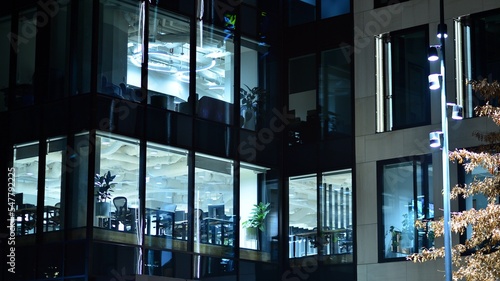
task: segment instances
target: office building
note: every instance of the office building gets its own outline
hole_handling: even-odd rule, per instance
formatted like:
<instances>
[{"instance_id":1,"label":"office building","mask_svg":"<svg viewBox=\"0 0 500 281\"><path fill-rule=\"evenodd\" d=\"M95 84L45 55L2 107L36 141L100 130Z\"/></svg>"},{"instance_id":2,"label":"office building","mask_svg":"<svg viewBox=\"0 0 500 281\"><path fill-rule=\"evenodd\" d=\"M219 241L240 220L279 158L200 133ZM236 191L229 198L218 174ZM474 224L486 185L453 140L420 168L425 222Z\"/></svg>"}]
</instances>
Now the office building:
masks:
<instances>
[{"instance_id":1,"label":"office building","mask_svg":"<svg viewBox=\"0 0 500 281\"><path fill-rule=\"evenodd\" d=\"M279 1L127 0L34 0L8 1L0 13L0 124L5 132L0 142L0 179L5 187L0 199L6 203L0 217L7 224L2 233L2 277L6 280L389 280L414 280L418 276L440 281L442 261L423 264L406 263L404 256L435 243L422 230L411 227L416 219L439 217L442 204L439 152L428 147L428 133L439 127L439 97L427 88L431 67L426 59L428 46L439 44L434 34L439 21L438 2L414 0L395 3L390 1L302 0ZM449 101L463 106L466 117L461 123L450 121L450 148L478 145L469 133L478 128L493 129L486 119L475 117L472 108L480 101L464 84L465 79L496 76L495 37L500 4L482 0L475 4L445 2L445 17L448 27L446 83ZM452 183L462 178L459 167L451 166Z\"/></svg>"}]
</instances>

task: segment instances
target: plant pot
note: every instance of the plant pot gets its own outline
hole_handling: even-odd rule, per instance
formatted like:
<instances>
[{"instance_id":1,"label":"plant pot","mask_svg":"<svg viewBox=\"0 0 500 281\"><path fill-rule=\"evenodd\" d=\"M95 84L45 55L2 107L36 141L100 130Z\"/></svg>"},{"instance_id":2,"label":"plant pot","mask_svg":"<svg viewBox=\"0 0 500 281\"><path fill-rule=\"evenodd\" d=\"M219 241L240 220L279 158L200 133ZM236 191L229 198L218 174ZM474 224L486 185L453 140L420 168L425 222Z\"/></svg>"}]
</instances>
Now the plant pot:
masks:
<instances>
[{"instance_id":1,"label":"plant pot","mask_svg":"<svg viewBox=\"0 0 500 281\"><path fill-rule=\"evenodd\" d=\"M110 211L110 203L108 202L96 202L95 209L95 216L98 217L109 217Z\"/></svg>"}]
</instances>

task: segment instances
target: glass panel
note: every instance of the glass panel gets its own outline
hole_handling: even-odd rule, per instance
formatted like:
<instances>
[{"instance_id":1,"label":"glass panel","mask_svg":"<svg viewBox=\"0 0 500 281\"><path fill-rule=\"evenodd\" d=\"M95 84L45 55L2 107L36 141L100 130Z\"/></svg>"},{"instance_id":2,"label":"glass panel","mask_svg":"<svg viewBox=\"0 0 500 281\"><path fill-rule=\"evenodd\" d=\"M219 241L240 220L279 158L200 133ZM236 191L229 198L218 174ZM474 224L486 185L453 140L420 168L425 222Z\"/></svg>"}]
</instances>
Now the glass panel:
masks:
<instances>
[{"instance_id":1,"label":"glass panel","mask_svg":"<svg viewBox=\"0 0 500 281\"><path fill-rule=\"evenodd\" d=\"M71 10L67 0L58 0L57 3L53 3L54 6L58 6L57 13L52 13L50 22L51 26L50 43L50 58L49 81L48 85L49 87L49 99L52 100L64 98L67 87L68 76L66 78L66 68L68 63L67 60L68 38L70 25L69 18L69 14Z\"/></svg>"},{"instance_id":2,"label":"glass panel","mask_svg":"<svg viewBox=\"0 0 500 281\"><path fill-rule=\"evenodd\" d=\"M140 250L136 247L101 243L93 243L92 248L92 254L97 258L92 259L91 270L90 275L104 277L102 278L96 278L96 280L110 280L114 278L117 280L135 280L135 275L138 271L137 266L141 264L138 262Z\"/></svg>"},{"instance_id":3,"label":"glass panel","mask_svg":"<svg viewBox=\"0 0 500 281\"><path fill-rule=\"evenodd\" d=\"M7 98L9 83L9 66L10 58L11 42L9 38L13 36L11 33L11 17L0 17L0 34L9 34L9 36L2 36L0 40L0 59L3 63L0 66L0 111L5 111L7 108Z\"/></svg>"},{"instance_id":4,"label":"glass panel","mask_svg":"<svg viewBox=\"0 0 500 281\"><path fill-rule=\"evenodd\" d=\"M267 253L258 254L251 252L256 255L250 255L248 259L259 259L270 260L268 243L270 235L275 229L277 225L272 225L268 217L271 209L271 203L267 193L266 180L266 168L250 165L245 163L241 163L240 174L240 200L239 205L242 223L240 225L240 248L256 250ZM244 252L239 255L243 255L250 252Z\"/></svg>"},{"instance_id":5,"label":"glass panel","mask_svg":"<svg viewBox=\"0 0 500 281\"><path fill-rule=\"evenodd\" d=\"M392 164L383 166L383 197L382 208L384 232L385 233L384 246L385 258L404 257L409 253L403 252L403 243L408 247L407 234L403 232L408 224L408 214L413 213L414 181L413 162L411 161Z\"/></svg>"},{"instance_id":6,"label":"glass panel","mask_svg":"<svg viewBox=\"0 0 500 281\"><path fill-rule=\"evenodd\" d=\"M289 179L289 257L294 258L318 254L318 249L316 246L317 223L318 219L317 214L318 199L317 194L318 188L316 175L308 175L306 176L295 177Z\"/></svg>"},{"instance_id":7,"label":"glass panel","mask_svg":"<svg viewBox=\"0 0 500 281\"><path fill-rule=\"evenodd\" d=\"M66 152L66 139L62 139L52 140L48 140L47 144L47 148L45 172L45 187L44 210L44 231L54 231L63 229L65 200L62 200L63 167L64 159Z\"/></svg>"},{"instance_id":8,"label":"glass panel","mask_svg":"<svg viewBox=\"0 0 500 281\"><path fill-rule=\"evenodd\" d=\"M500 43L500 31L497 27L499 23L499 15L498 11L495 13L483 14L471 16L470 21L470 42L467 42L471 45L472 59L471 79L476 80L486 79L490 82L500 79L500 54L497 47ZM486 101L481 97L479 93L474 92L472 98L472 108L475 108L480 105L484 105ZM494 102L489 102L494 106L498 106L498 98Z\"/></svg>"},{"instance_id":9,"label":"glass panel","mask_svg":"<svg viewBox=\"0 0 500 281\"><path fill-rule=\"evenodd\" d=\"M149 143L147 149L146 172L146 209L145 217L146 221L145 234L157 237L158 241L152 238L150 243L159 243L164 248L170 248L182 250L187 250L187 244L171 240L187 240L187 230L188 190L188 176L187 151L157 144Z\"/></svg>"},{"instance_id":10,"label":"glass panel","mask_svg":"<svg viewBox=\"0 0 500 281\"><path fill-rule=\"evenodd\" d=\"M241 73L240 77L241 81L240 98L240 127L251 130L256 130L258 125L263 123L266 112L266 107L268 100L267 92L262 82L263 75L258 71L265 66L266 61L264 53L268 50L267 46L257 44L243 39L241 49Z\"/></svg>"},{"instance_id":11,"label":"glass panel","mask_svg":"<svg viewBox=\"0 0 500 281\"><path fill-rule=\"evenodd\" d=\"M102 228L106 228L128 233L135 233L137 230L138 208L139 204L138 194L139 178L139 146L137 140L122 138L110 135L98 135L96 138L96 169L94 186L96 195L94 209L95 213L94 220L94 226ZM123 237L128 243L136 243L137 235L124 236Z\"/></svg>"},{"instance_id":12,"label":"glass panel","mask_svg":"<svg viewBox=\"0 0 500 281\"><path fill-rule=\"evenodd\" d=\"M14 107L20 107L34 104L34 96L35 96L33 83L34 83L33 79L35 70L36 30L37 32L36 21L36 9L30 9L19 13L19 24L18 33L19 37L23 39L18 42L17 64L16 85L12 98L14 99L13 104Z\"/></svg>"},{"instance_id":13,"label":"glass panel","mask_svg":"<svg viewBox=\"0 0 500 281\"><path fill-rule=\"evenodd\" d=\"M321 18L323 19L340 15L346 14L350 12L350 0L321 0Z\"/></svg>"},{"instance_id":14,"label":"glass panel","mask_svg":"<svg viewBox=\"0 0 500 281\"><path fill-rule=\"evenodd\" d=\"M35 234L36 218L37 194L38 196L37 187L38 182L39 148L38 143L31 143L33 144L18 145L14 147L15 188L16 212L16 225L17 235Z\"/></svg>"},{"instance_id":15,"label":"glass panel","mask_svg":"<svg viewBox=\"0 0 500 281\"><path fill-rule=\"evenodd\" d=\"M306 23L310 22L315 21L316 17L316 0L289 0L289 6L288 17L289 25L292 26Z\"/></svg>"},{"instance_id":16,"label":"glass panel","mask_svg":"<svg viewBox=\"0 0 500 281\"><path fill-rule=\"evenodd\" d=\"M392 80L393 114L393 123L394 129L398 129L427 124L430 123L430 95L428 87L428 73L429 75L427 56L428 42L427 27L416 30L392 34L390 39L391 45L391 56L392 60L391 71Z\"/></svg>"},{"instance_id":17,"label":"glass panel","mask_svg":"<svg viewBox=\"0 0 500 281\"><path fill-rule=\"evenodd\" d=\"M200 154L197 154L195 161L195 213L194 232L195 252L202 253L207 253L219 255L233 255L233 249L222 249L228 247L234 247L234 229L239 220L234 220L233 208L235 203L233 196L233 166L231 161Z\"/></svg>"},{"instance_id":18,"label":"glass panel","mask_svg":"<svg viewBox=\"0 0 500 281\"><path fill-rule=\"evenodd\" d=\"M352 262L353 246L353 231L352 221L353 217L352 206L352 175L350 170L330 173L324 173L322 179L322 183L319 187L320 197L320 221L322 225L319 242L321 242L321 248L323 255L345 255L338 259L331 259L334 263L345 262Z\"/></svg>"},{"instance_id":19,"label":"glass panel","mask_svg":"<svg viewBox=\"0 0 500 281\"><path fill-rule=\"evenodd\" d=\"M87 192L89 187L88 180L89 134L85 133L74 137L74 144L68 147L68 156L66 168L66 174L69 188L66 192L65 201L69 202L65 208L68 225L64 228L77 228L86 226L87 214Z\"/></svg>"},{"instance_id":20,"label":"glass panel","mask_svg":"<svg viewBox=\"0 0 500 281\"><path fill-rule=\"evenodd\" d=\"M123 1L111 0L101 4L101 10L99 42L98 89L99 92L115 97L136 100L136 90L140 85L140 64L142 56L142 37L144 16L141 4L134 0ZM132 55L137 55L139 59L139 67L135 66L133 73L129 71L130 63L126 65L127 57L133 59Z\"/></svg>"},{"instance_id":21,"label":"glass panel","mask_svg":"<svg viewBox=\"0 0 500 281\"><path fill-rule=\"evenodd\" d=\"M236 273L236 261L232 259L215 257L201 256L194 256L194 278L201 280L220 280L235 281L237 280Z\"/></svg>"},{"instance_id":22,"label":"glass panel","mask_svg":"<svg viewBox=\"0 0 500 281\"><path fill-rule=\"evenodd\" d=\"M321 131L322 139L330 139L336 136L347 136L352 134L352 114L351 101L352 97L351 80L351 66L345 55L345 50L340 48L323 52L321 60L322 60L320 80L319 100L320 110L314 119L313 127L321 127Z\"/></svg>"},{"instance_id":23,"label":"glass panel","mask_svg":"<svg viewBox=\"0 0 500 281\"><path fill-rule=\"evenodd\" d=\"M79 1L77 2L73 2L72 5L78 5L78 12L77 19L71 18L72 26L76 26L76 34L71 35L76 37L74 46L76 55L72 56L74 73L72 79L70 79L71 87L70 93L73 95L90 92L90 79L91 57L91 41L88 36L92 34L92 1Z\"/></svg>"},{"instance_id":24,"label":"glass panel","mask_svg":"<svg viewBox=\"0 0 500 281\"><path fill-rule=\"evenodd\" d=\"M234 43L231 35L207 25L202 25L202 21L196 33L199 40L197 48L196 87L196 93L198 101L197 106L197 113L199 117L218 122L229 124L233 124L233 112L234 94L234 78L233 74L234 64L233 60L234 56ZM187 82L187 73L178 78L183 81Z\"/></svg>"},{"instance_id":25,"label":"glass panel","mask_svg":"<svg viewBox=\"0 0 500 281\"><path fill-rule=\"evenodd\" d=\"M316 98L316 77L315 54L297 58L289 60L289 103L288 107L291 113L296 118L289 123L289 144L292 145L302 144L316 140L319 135L319 127L313 125L317 123Z\"/></svg>"},{"instance_id":26,"label":"glass panel","mask_svg":"<svg viewBox=\"0 0 500 281\"><path fill-rule=\"evenodd\" d=\"M190 270L191 256L187 254L168 251L164 251L147 249L146 251L144 273L145 275L149 275L169 277L173 277L185 279L190 279Z\"/></svg>"},{"instance_id":27,"label":"glass panel","mask_svg":"<svg viewBox=\"0 0 500 281\"><path fill-rule=\"evenodd\" d=\"M149 60L148 67L148 85L149 103L153 105L171 110L184 111L191 109L190 105L187 103L189 95L189 84L190 44L190 24L188 19L164 11L153 5L150 12ZM136 85L140 86L140 66L141 53L130 55L129 65L132 62L135 66L130 68L129 76Z\"/></svg>"},{"instance_id":28,"label":"glass panel","mask_svg":"<svg viewBox=\"0 0 500 281\"><path fill-rule=\"evenodd\" d=\"M469 210L473 208L477 210L483 209L487 207L488 203L486 196L483 194L475 194L475 195L465 198L465 210ZM481 181L488 177L492 177L492 174L480 166L476 166L473 171L469 173L465 173L465 184L470 184L476 180ZM466 233L468 239L470 239L473 232L471 227L469 226Z\"/></svg>"}]
</instances>

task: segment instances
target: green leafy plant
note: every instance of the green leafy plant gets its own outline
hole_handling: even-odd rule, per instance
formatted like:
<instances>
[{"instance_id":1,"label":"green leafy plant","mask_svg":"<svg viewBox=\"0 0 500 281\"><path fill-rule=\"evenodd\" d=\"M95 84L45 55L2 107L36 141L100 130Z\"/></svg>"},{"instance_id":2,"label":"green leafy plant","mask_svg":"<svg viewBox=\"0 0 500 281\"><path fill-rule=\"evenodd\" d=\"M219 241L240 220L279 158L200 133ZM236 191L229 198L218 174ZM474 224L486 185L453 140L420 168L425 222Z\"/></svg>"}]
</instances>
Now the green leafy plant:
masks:
<instances>
[{"instance_id":1,"label":"green leafy plant","mask_svg":"<svg viewBox=\"0 0 500 281\"><path fill-rule=\"evenodd\" d=\"M257 204L254 204L254 207L251 212L250 217L250 218L242 223L242 226L246 228L255 228L260 230L263 231L265 230L265 226L264 222L267 216L270 211L270 203L265 203L261 202Z\"/></svg>"},{"instance_id":2,"label":"green leafy plant","mask_svg":"<svg viewBox=\"0 0 500 281\"><path fill-rule=\"evenodd\" d=\"M115 179L116 175L111 175L111 171L109 171L103 175L96 174L94 180L94 187L96 191L96 195L98 198L98 202L106 202L107 199L111 199L111 192L113 192L112 187L116 184L111 182Z\"/></svg>"}]
</instances>

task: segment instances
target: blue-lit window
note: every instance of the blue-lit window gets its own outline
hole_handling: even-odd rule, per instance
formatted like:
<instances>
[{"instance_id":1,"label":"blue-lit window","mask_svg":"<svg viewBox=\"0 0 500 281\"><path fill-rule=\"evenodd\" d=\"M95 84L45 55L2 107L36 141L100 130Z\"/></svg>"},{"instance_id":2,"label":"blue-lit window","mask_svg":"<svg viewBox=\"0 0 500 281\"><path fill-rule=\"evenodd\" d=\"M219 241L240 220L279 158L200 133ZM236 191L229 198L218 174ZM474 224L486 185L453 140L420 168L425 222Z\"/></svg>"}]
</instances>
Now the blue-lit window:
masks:
<instances>
[{"instance_id":1,"label":"blue-lit window","mask_svg":"<svg viewBox=\"0 0 500 281\"><path fill-rule=\"evenodd\" d=\"M429 248L434 245L432 229L418 229L414 226L416 220L431 221L434 217L434 200L432 182L432 160L430 155L407 158L401 158L383 161L379 162L377 166L380 222L379 229L379 259L403 258L410 254L417 252L423 247Z\"/></svg>"},{"instance_id":2,"label":"blue-lit window","mask_svg":"<svg viewBox=\"0 0 500 281\"><path fill-rule=\"evenodd\" d=\"M349 13L351 12L350 5L351 7L351 0L289 0L288 7L289 25L292 26L308 23L316 20L329 18Z\"/></svg>"}]
</instances>

